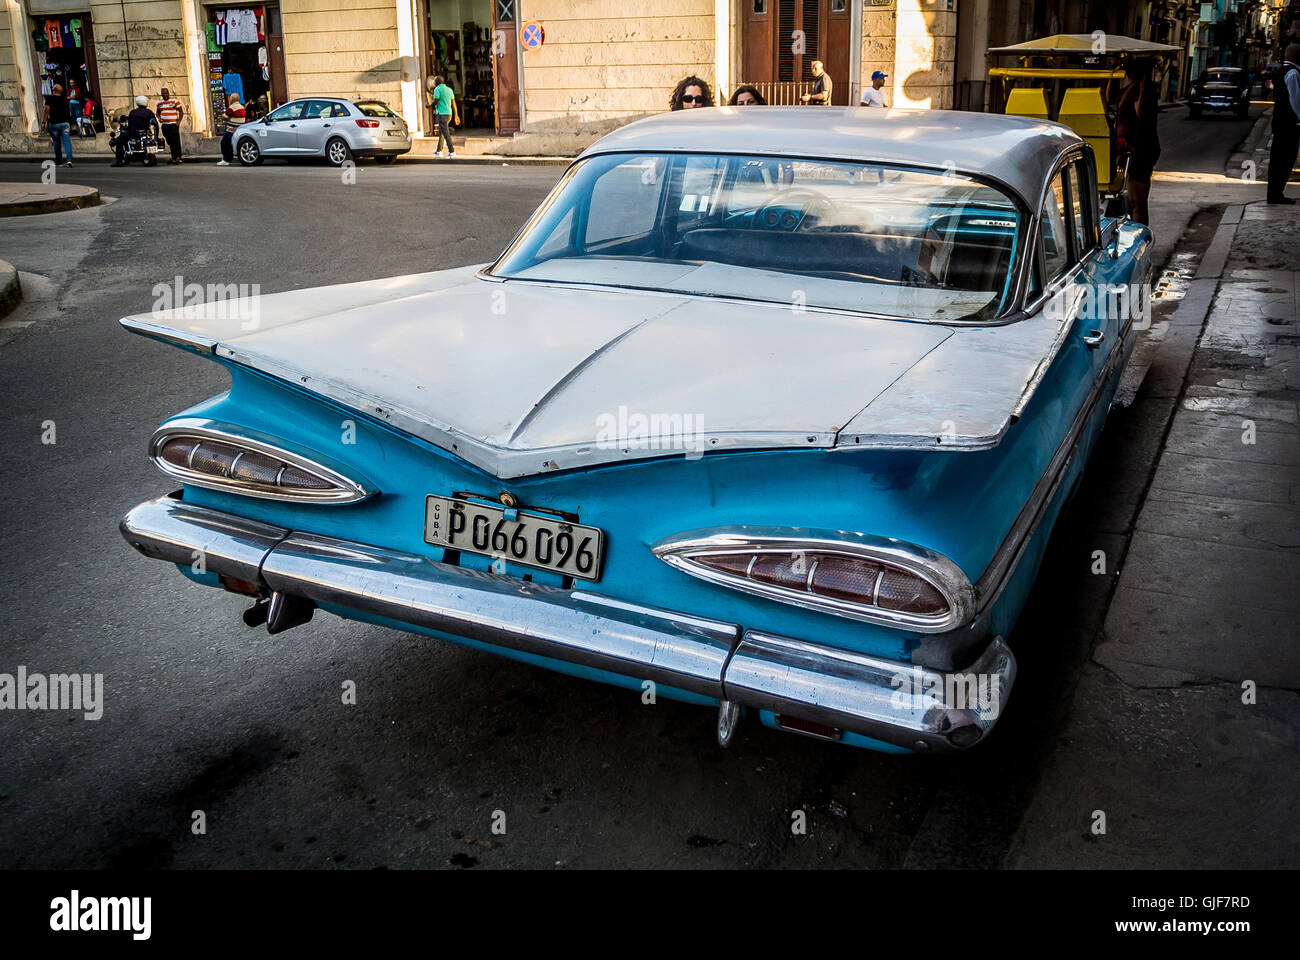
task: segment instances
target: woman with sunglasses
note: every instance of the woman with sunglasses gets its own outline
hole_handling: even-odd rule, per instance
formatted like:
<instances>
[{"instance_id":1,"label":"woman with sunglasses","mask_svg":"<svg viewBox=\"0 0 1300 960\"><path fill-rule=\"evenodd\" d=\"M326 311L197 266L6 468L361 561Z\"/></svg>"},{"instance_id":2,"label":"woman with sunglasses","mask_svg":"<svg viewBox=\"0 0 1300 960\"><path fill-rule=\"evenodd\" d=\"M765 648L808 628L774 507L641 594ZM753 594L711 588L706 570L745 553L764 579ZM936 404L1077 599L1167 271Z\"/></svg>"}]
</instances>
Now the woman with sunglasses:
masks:
<instances>
[{"instance_id":1,"label":"woman with sunglasses","mask_svg":"<svg viewBox=\"0 0 1300 960\"><path fill-rule=\"evenodd\" d=\"M689 108L702 107L710 107L714 105L712 94L707 83L695 76L687 76L677 84L670 98L670 110L675 111Z\"/></svg>"}]
</instances>

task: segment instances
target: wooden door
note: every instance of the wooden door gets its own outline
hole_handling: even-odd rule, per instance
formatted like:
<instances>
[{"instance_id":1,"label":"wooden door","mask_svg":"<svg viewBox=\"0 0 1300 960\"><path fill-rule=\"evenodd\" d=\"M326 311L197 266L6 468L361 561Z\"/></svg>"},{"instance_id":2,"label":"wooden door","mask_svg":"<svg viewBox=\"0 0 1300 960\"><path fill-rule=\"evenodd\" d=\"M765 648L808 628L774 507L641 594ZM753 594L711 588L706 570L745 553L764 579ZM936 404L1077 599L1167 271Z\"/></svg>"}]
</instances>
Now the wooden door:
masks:
<instances>
[{"instance_id":1,"label":"wooden door","mask_svg":"<svg viewBox=\"0 0 1300 960\"><path fill-rule=\"evenodd\" d=\"M849 0L822 0L823 6L824 41L821 54L825 69L833 82L832 105L850 105L851 81L858 79L849 77L850 61L850 19Z\"/></svg>"},{"instance_id":2,"label":"wooden door","mask_svg":"<svg viewBox=\"0 0 1300 960\"><path fill-rule=\"evenodd\" d=\"M271 109L288 102L287 79L283 48L284 49L283 34L266 34L268 58Z\"/></svg>"},{"instance_id":3,"label":"wooden door","mask_svg":"<svg viewBox=\"0 0 1300 960\"><path fill-rule=\"evenodd\" d=\"M812 88L811 63L820 58L833 83L832 104L844 105L849 103L850 23L850 0L741 0L741 60L739 74L742 82L756 84L770 103L799 103L798 95Z\"/></svg>"},{"instance_id":4,"label":"wooden door","mask_svg":"<svg viewBox=\"0 0 1300 960\"><path fill-rule=\"evenodd\" d=\"M496 130L497 135L511 135L520 129L519 63L518 42L518 0L493 0L493 34L491 50L492 56Z\"/></svg>"},{"instance_id":5,"label":"wooden door","mask_svg":"<svg viewBox=\"0 0 1300 960\"><path fill-rule=\"evenodd\" d=\"M90 94L99 106L99 118L101 122L96 125L92 117L92 124L97 129L106 131L110 128L107 110L104 104L99 84L99 78L96 61L92 22L90 14L82 14L82 44L86 67L86 85L92 93L83 92L83 99Z\"/></svg>"}]
</instances>

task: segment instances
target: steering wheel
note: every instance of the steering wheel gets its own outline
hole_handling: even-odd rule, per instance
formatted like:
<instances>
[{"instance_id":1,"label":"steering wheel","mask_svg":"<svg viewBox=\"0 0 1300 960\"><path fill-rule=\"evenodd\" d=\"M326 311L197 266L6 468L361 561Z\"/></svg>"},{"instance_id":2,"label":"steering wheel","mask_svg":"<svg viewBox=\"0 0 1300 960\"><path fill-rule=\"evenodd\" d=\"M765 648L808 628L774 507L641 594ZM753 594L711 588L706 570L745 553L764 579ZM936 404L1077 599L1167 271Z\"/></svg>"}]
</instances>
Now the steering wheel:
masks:
<instances>
[{"instance_id":1,"label":"steering wheel","mask_svg":"<svg viewBox=\"0 0 1300 960\"><path fill-rule=\"evenodd\" d=\"M754 213L754 226L760 229L781 230L795 232L803 228L810 218L815 220L831 212L833 207L823 194L809 189L795 188L784 191L762 206Z\"/></svg>"}]
</instances>

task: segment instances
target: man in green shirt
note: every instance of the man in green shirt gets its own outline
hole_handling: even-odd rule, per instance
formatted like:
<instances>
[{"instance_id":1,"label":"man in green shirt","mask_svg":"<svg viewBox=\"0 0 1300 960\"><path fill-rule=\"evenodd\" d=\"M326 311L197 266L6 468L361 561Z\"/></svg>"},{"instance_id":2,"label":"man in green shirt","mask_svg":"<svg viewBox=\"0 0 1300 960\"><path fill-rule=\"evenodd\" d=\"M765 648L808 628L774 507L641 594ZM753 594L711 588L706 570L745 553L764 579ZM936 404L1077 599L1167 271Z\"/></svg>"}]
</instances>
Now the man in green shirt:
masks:
<instances>
[{"instance_id":1,"label":"man in green shirt","mask_svg":"<svg viewBox=\"0 0 1300 960\"><path fill-rule=\"evenodd\" d=\"M460 121L454 93L441 76L435 76L432 80L433 88L429 96L430 102L434 107L438 136L436 154L440 156L454 156L454 151L449 130L449 124L459 125ZM446 152L441 148L445 140Z\"/></svg>"}]
</instances>

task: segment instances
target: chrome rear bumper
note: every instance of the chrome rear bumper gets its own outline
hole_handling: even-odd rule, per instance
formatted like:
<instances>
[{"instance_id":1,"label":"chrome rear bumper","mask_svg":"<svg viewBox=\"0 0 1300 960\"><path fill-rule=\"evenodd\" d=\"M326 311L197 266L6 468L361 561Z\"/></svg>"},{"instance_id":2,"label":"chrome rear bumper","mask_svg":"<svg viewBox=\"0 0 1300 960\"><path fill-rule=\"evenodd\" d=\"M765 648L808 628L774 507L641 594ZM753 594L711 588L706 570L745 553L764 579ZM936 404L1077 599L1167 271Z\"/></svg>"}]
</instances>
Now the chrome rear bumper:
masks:
<instances>
[{"instance_id":1,"label":"chrome rear bumper","mask_svg":"<svg viewBox=\"0 0 1300 960\"><path fill-rule=\"evenodd\" d=\"M944 673L909 664L743 629L738 625L615 600L581 588L559 589L436 562L421 556L279 528L165 497L136 506L120 522L125 540L146 556L188 566L202 556L206 572L257 583L272 591L502 647L669 686L717 699L797 717L911 749L949 751L978 743L993 726L1015 678L1015 659L1000 637L963 673ZM979 690L985 697L965 697L966 690Z\"/></svg>"}]
</instances>

